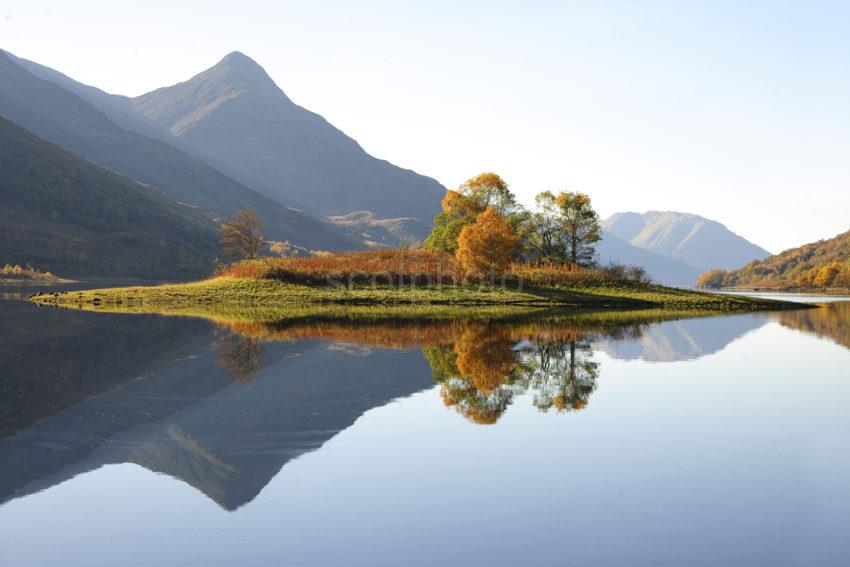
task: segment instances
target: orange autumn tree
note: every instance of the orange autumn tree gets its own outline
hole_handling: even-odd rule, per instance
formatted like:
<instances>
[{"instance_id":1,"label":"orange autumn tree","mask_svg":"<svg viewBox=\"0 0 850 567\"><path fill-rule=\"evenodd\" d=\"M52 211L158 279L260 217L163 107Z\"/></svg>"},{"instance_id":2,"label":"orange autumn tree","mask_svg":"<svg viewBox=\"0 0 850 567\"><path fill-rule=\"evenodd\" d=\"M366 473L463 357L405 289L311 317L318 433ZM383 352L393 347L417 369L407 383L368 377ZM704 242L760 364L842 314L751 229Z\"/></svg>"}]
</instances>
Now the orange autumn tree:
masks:
<instances>
[{"instance_id":1,"label":"orange autumn tree","mask_svg":"<svg viewBox=\"0 0 850 567\"><path fill-rule=\"evenodd\" d=\"M513 218L519 207L506 182L494 172L483 173L464 182L455 190L448 190L442 202L442 212L435 217L432 231L423 244L426 250L451 254L456 254L459 235L464 228L474 223L477 217L489 207L494 208L500 215Z\"/></svg>"},{"instance_id":2,"label":"orange autumn tree","mask_svg":"<svg viewBox=\"0 0 850 567\"><path fill-rule=\"evenodd\" d=\"M510 225L506 222L503 216L493 207L488 207L483 213L479 214L474 223L463 228L458 239L456 258L467 271L478 274L493 273L500 274L507 270L519 251L519 241Z\"/></svg>"}]
</instances>

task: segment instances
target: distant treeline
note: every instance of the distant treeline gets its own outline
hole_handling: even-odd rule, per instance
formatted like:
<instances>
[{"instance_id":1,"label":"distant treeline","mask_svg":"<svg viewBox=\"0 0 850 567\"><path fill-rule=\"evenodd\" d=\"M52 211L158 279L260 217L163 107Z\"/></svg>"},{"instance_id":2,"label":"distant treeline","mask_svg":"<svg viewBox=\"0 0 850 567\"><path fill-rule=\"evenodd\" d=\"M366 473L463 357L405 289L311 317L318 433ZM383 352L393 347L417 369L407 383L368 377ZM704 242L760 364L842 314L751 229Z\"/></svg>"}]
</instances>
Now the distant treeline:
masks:
<instances>
[{"instance_id":1,"label":"distant treeline","mask_svg":"<svg viewBox=\"0 0 850 567\"><path fill-rule=\"evenodd\" d=\"M835 288L850 289L850 230L831 239L808 244L778 254L761 261L755 261L739 269L731 271L717 269L702 274L696 284L700 287L714 288L733 287L796 288L809 290Z\"/></svg>"},{"instance_id":2,"label":"distant treeline","mask_svg":"<svg viewBox=\"0 0 850 567\"><path fill-rule=\"evenodd\" d=\"M0 279L20 279L43 280L51 280L58 279L49 271L43 272L27 264L23 267L16 264L14 265L6 263L0 271Z\"/></svg>"}]
</instances>

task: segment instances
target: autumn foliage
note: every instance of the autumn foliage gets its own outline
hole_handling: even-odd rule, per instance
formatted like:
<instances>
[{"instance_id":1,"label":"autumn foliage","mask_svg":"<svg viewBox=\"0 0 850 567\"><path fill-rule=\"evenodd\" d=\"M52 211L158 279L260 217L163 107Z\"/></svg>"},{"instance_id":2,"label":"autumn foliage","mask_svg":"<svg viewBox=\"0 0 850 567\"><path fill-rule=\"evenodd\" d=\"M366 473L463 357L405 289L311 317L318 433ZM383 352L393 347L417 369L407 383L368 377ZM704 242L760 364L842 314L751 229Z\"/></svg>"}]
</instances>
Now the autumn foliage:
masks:
<instances>
[{"instance_id":1,"label":"autumn foliage","mask_svg":"<svg viewBox=\"0 0 850 567\"><path fill-rule=\"evenodd\" d=\"M252 279L268 279L290 283L313 285L449 285L486 283L490 281L489 274L469 273L455 256L423 250L387 249L291 258L265 258L243 261L221 268L216 275L222 277ZM614 265L600 268L584 268L568 264L539 265L530 263L510 263L500 275L497 282L517 286L564 287L645 283L645 275L641 270Z\"/></svg>"},{"instance_id":2,"label":"autumn foliage","mask_svg":"<svg viewBox=\"0 0 850 567\"><path fill-rule=\"evenodd\" d=\"M237 211L232 219L222 222L219 229L222 252L225 257L240 259L250 259L257 258L266 241L263 232L263 226L257 213L249 208Z\"/></svg>"},{"instance_id":3,"label":"autumn foliage","mask_svg":"<svg viewBox=\"0 0 850 567\"><path fill-rule=\"evenodd\" d=\"M760 261L755 261L737 270L712 270L701 275L697 283L698 287L718 288L727 287L746 287L770 289L792 289L797 288L806 290L831 288L850 289L850 230L831 239L808 244L788 250Z\"/></svg>"},{"instance_id":4,"label":"autumn foliage","mask_svg":"<svg viewBox=\"0 0 850 567\"><path fill-rule=\"evenodd\" d=\"M501 274L507 271L517 254L519 247L518 240L511 228L504 219L493 207L489 207L479 215L474 223L464 228L459 235L456 256L461 266L469 272L483 274L490 273Z\"/></svg>"}]
</instances>

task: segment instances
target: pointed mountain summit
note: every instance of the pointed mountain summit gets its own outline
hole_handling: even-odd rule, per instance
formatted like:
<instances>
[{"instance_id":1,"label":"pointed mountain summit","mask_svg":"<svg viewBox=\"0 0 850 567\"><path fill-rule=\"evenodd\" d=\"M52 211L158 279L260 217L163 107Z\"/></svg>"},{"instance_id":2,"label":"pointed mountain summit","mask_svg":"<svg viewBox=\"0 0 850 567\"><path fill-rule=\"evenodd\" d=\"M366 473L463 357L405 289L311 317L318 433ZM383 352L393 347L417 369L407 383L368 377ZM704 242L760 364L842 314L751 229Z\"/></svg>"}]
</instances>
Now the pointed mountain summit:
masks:
<instances>
[{"instance_id":1,"label":"pointed mountain summit","mask_svg":"<svg viewBox=\"0 0 850 567\"><path fill-rule=\"evenodd\" d=\"M290 208L263 195L226 175L197 156L189 155L185 146L178 148L168 131L162 131L164 140L146 136L145 129L157 127L151 122L144 128L138 126L141 117L132 107L131 100L104 92L82 84L58 72L0 50L0 115L35 134L98 164L157 189L175 201L194 207L213 218L226 217L243 208L251 208L259 212L267 228L267 235L274 240L286 240L309 249L337 250L357 248L360 239L343 227Z\"/></svg>"},{"instance_id":2,"label":"pointed mountain summit","mask_svg":"<svg viewBox=\"0 0 850 567\"><path fill-rule=\"evenodd\" d=\"M241 96L261 97L268 103L276 99L288 104L292 104L283 91L278 88L262 67L253 60L240 52L232 52L226 56L217 64L187 81L168 87L158 89L133 100L133 107L148 119L170 132L172 136L179 137L186 131L192 128L220 106L228 101Z\"/></svg>"},{"instance_id":3,"label":"pointed mountain summit","mask_svg":"<svg viewBox=\"0 0 850 567\"><path fill-rule=\"evenodd\" d=\"M369 155L356 141L333 126L322 117L293 103L256 62L240 52L232 52L212 67L182 83L159 89L131 100L136 111L172 135L180 144L233 177L275 200L322 215L345 215L354 211L371 211L378 218L412 217L430 225L445 189L435 180L398 167Z\"/></svg>"}]
</instances>

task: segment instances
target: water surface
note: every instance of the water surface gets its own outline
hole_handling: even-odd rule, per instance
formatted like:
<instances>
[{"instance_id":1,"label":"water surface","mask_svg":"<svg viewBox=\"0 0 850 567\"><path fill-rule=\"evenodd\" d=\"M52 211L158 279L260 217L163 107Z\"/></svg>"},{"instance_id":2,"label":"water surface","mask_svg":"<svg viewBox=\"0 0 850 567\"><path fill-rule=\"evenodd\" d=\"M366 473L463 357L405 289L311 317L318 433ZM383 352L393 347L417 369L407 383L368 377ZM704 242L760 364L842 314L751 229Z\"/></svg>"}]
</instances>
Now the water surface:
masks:
<instances>
[{"instance_id":1,"label":"water surface","mask_svg":"<svg viewBox=\"0 0 850 567\"><path fill-rule=\"evenodd\" d=\"M831 303L819 309L716 317L659 313L487 318L429 323L407 320L217 315L210 320L192 317L96 313L38 307L20 301L0 300L0 464L0 565L495 565L525 563L548 565L846 565L850 559L846 530L850 499L850 303Z\"/></svg>"}]
</instances>

